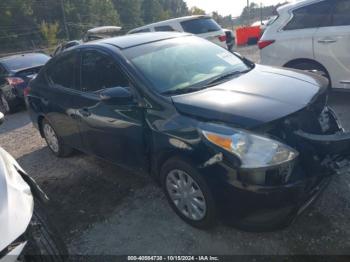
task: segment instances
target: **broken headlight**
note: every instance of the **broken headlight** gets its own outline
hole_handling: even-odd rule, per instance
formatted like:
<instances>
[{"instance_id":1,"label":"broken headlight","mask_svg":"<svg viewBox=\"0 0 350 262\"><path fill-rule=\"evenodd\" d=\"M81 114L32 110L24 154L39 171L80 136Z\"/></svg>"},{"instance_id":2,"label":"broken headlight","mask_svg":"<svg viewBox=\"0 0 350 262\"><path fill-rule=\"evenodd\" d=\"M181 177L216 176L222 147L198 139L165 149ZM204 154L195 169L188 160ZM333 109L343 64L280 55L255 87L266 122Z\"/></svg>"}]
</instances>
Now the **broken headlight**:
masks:
<instances>
[{"instance_id":1,"label":"broken headlight","mask_svg":"<svg viewBox=\"0 0 350 262\"><path fill-rule=\"evenodd\" d=\"M206 139L212 143L237 156L241 162L240 168L245 169L263 169L283 165L298 158L298 152L292 148L273 139L238 129L231 129L230 134L222 134L218 132L206 131L202 131Z\"/></svg>"}]
</instances>

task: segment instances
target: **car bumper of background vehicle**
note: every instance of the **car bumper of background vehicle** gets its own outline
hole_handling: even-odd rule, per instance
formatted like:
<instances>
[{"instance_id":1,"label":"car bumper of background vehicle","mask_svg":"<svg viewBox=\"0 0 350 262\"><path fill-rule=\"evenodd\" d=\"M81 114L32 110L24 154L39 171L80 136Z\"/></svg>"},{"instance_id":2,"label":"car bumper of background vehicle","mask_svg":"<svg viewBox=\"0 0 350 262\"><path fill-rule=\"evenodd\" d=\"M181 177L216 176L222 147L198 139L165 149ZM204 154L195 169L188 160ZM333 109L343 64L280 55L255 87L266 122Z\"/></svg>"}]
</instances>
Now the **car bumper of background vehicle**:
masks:
<instances>
[{"instance_id":1,"label":"car bumper of background vehicle","mask_svg":"<svg viewBox=\"0 0 350 262\"><path fill-rule=\"evenodd\" d=\"M331 176L325 176L318 175L307 178L286 185L269 187L263 186L254 186L246 185L236 180L231 180L225 175L223 176L218 176L220 182L214 180L210 176L210 183L216 199L220 214L224 222L237 228L247 231L261 232L279 230L284 228L291 224L306 208L312 204L331 181ZM222 166L217 165L218 172L223 171ZM210 172L216 169L212 167ZM226 166L224 170L228 170Z\"/></svg>"}]
</instances>

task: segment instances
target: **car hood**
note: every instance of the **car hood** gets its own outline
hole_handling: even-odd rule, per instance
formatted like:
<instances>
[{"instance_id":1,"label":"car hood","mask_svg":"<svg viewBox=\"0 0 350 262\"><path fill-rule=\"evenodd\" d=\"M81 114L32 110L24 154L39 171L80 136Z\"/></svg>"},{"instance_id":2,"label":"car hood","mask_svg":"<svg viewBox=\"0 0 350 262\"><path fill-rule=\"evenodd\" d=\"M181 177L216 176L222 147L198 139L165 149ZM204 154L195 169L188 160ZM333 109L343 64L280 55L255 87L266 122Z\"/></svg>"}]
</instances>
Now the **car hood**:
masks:
<instances>
[{"instance_id":1,"label":"car hood","mask_svg":"<svg viewBox=\"0 0 350 262\"><path fill-rule=\"evenodd\" d=\"M16 161L7 152L0 148L0 237L0 252L24 233L29 225L33 212L33 199L29 185L24 181L18 171L21 170L24 172Z\"/></svg>"},{"instance_id":2,"label":"car hood","mask_svg":"<svg viewBox=\"0 0 350 262\"><path fill-rule=\"evenodd\" d=\"M209 121L215 121L226 122L242 128L254 128L258 126L284 117L294 113L304 108L314 101L321 93L325 92L329 82L324 78L311 73L272 67L257 65L254 69L249 72L229 81L201 91L172 97L173 102L179 113L188 115Z\"/></svg>"}]
</instances>

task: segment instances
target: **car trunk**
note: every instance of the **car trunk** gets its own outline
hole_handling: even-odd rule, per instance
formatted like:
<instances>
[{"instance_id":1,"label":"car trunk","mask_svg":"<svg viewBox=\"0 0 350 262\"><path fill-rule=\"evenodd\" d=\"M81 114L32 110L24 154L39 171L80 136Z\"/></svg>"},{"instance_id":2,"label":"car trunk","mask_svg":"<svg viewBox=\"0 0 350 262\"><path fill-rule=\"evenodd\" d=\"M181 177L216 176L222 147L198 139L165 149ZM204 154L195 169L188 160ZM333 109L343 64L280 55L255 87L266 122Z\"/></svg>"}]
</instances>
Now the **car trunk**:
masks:
<instances>
[{"instance_id":1,"label":"car trunk","mask_svg":"<svg viewBox=\"0 0 350 262\"><path fill-rule=\"evenodd\" d=\"M29 82L36 77L39 72L43 66L36 66L38 67L29 68L18 70L14 73L14 77L17 77L23 79L24 82L20 84L16 85L13 91L15 92L17 96L22 97L24 96L23 91L28 85Z\"/></svg>"},{"instance_id":2,"label":"car trunk","mask_svg":"<svg viewBox=\"0 0 350 262\"><path fill-rule=\"evenodd\" d=\"M327 176L337 174L347 174L350 170L350 133L345 132L332 109L326 106L327 100L327 94L325 93L317 98L310 106L294 114L276 122L266 132L299 151L300 155L299 163L309 176L322 175Z\"/></svg>"}]
</instances>

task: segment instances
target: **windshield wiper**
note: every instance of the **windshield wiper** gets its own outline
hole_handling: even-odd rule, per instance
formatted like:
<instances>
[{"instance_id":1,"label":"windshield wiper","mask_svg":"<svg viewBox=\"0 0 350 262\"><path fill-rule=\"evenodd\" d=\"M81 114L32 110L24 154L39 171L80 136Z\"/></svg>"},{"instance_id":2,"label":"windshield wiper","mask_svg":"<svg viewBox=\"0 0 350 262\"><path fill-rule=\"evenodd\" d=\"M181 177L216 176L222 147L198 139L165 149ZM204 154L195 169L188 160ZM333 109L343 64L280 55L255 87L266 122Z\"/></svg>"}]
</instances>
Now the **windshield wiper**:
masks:
<instances>
[{"instance_id":1,"label":"windshield wiper","mask_svg":"<svg viewBox=\"0 0 350 262\"><path fill-rule=\"evenodd\" d=\"M172 90L167 91L160 93L163 95L177 95L189 93L198 91L202 89L203 88L193 87L190 87L186 88L180 88Z\"/></svg>"},{"instance_id":2,"label":"windshield wiper","mask_svg":"<svg viewBox=\"0 0 350 262\"><path fill-rule=\"evenodd\" d=\"M246 73L250 71L251 70L247 70L243 71L235 71L224 74L214 78L215 79L211 79L207 84L206 82L206 87L209 87L217 83L223 82L225 80L233 77L237 75Z\"/></svg>"}]
</instances>

